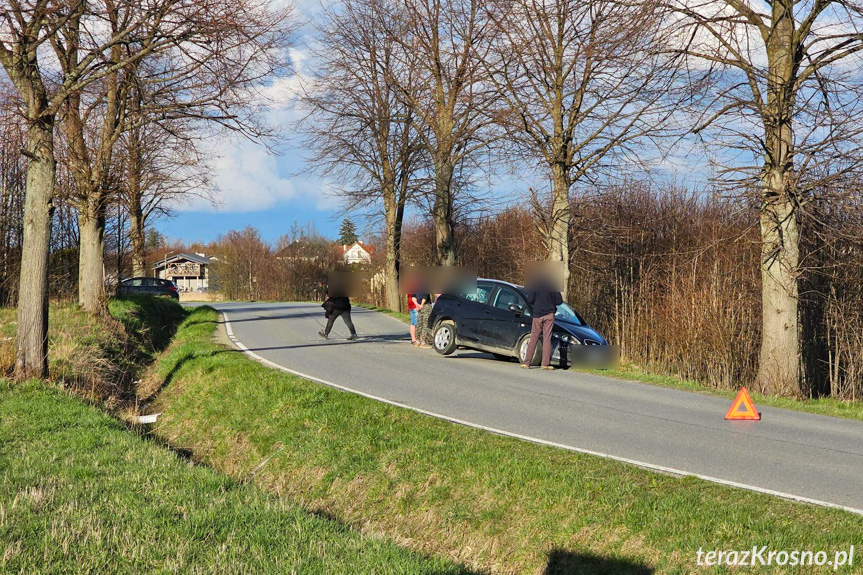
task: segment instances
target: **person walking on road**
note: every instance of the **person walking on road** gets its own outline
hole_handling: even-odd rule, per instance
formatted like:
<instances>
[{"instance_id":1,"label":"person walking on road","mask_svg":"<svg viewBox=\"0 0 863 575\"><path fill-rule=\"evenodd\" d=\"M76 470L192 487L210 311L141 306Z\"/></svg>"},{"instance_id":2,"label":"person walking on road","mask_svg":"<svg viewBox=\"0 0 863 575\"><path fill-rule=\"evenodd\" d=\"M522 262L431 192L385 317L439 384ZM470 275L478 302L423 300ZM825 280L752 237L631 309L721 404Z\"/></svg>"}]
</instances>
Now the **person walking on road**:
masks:
<instances>
[{"instance_id":1,"label":"person walking on road","mask_svg":"<svg viewBox=\"0 0 863 575\"><path fill-rule=\"evenodd\" d=\"M348 296L332 297L328 295L323 307L327 310L327 324L324 330L319 331L319 335L325 339L327 339L337 317L341 317L351 333L347 340L357 340L357 334L350 315L351 305Z\"/></svg>"},{"instance_id":2,"label":"person walking on road","mask_svg":"<svg viewBox=\"0 0 863 575\"><path fill-rule=\"evenodd\" d=\"M529 368L540 336L542 334L542 353L541 368L545 370L552 370L551 363L552 346L551 337L557 306L563 303L562 294L558 291L552 291L547 288L529 292L528 303L532 306L533 316L530 337L526 355L522 368Z\"/></svg>"}]
</instances>

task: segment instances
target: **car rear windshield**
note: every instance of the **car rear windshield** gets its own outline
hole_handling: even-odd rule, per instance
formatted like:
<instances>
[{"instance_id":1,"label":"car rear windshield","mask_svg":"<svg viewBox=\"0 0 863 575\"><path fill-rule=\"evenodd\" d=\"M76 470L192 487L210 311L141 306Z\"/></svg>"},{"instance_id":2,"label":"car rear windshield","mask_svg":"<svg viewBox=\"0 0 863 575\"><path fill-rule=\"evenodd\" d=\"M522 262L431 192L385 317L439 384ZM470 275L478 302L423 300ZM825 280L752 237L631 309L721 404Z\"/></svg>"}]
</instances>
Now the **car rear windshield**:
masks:
<instances>
[{"instance_id":1,"label":"car rear windshield","mask_svg":"<svg viewBox=\"0 0 863 575\"><path fill-rule=\"evenodd\" d=\"M486 284L478 284L476 292L456 294L466 300L485 304L488 300L489 296L494 286Z\"/></svg>"}]
</instances>

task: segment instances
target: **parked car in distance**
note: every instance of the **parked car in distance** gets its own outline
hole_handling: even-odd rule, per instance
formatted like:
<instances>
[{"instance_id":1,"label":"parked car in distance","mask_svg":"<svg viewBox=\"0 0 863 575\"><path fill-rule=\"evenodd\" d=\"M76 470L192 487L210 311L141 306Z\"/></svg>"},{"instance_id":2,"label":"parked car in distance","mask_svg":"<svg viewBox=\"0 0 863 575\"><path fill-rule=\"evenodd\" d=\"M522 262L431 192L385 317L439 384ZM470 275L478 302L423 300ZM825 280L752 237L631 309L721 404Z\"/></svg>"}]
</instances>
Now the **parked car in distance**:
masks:
<instances>
[{"instance_id":1,"label":"parked car in distance","mask_svg":"<svg viewBox=\"0 0 863 575\"><path fill-rule=\"evenodd\" d=\"M488 352L500 359L518 359L522 364L539 365L541 358L541 343L537 347L533 358L525 359L532 322L532 311L528 301L528 292L520 286L499 280L477 279L477 292L454 295L442 294L436 301L430 314L429 325L433 332L433 345L438 354L449 355L459 347ZM552 362L564 367L573 364L589 363L594 367L609 367L616 362L617 351L570 306L565 303L557 307L552 335Z\"/></svg>"},{"instance_id":2,"label":"parked car in distance","mask_svg":"<svg viewBox=\"0 0 863 575\"><path fill-rule=\"evenodd\" d=\"M165 279L146 277L135 277L122 280L119 284L117 292L119 295L130 294L142 294L158 296L167 296L179 300L179 288L173 281Z\"/></svg>"}]
</instances>

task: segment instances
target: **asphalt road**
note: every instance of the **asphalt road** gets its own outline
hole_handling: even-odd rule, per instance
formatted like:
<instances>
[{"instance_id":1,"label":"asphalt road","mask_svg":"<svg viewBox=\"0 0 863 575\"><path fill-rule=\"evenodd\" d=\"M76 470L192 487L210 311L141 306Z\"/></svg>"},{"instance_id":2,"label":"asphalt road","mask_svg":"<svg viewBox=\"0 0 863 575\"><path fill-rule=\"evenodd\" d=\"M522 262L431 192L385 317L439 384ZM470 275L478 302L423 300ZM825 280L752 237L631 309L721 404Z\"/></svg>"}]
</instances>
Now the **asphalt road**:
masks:
<instances>
[{"instance_id":1,"label":"asphalt road","mask_svg":"<svg viewBox=\"0 0 863 575\"><path fill-rule=\"evenodd\" d=\"M449 357L410 346L406 325L391 317L355 307L351 313L361 339L347 342L348 331L339 318L328 341L316 335L325 323L320 305L296 303L212 303L225 314L234 342L257 357L319 381L462 422L529 439L615 458L655 469L688 475L863 513L863 423L761 406L761 422L727 422L723 418L731 402L727 399L568 371L522 370L516 364L493 359L491 355L461 349Z\"/></svg>"}]
</instances>

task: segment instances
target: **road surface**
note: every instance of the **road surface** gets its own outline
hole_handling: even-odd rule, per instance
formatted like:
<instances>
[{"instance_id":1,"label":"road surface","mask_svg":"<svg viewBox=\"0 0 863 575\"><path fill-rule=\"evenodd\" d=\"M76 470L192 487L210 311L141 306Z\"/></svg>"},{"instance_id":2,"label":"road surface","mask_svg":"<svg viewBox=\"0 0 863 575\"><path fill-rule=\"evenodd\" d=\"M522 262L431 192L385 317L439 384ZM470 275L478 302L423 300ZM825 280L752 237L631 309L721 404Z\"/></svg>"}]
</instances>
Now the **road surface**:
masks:
<instances>
[{"instance_id":1,"label":"road surface","mask_svg":"<svg viewBox=\"0 0 863 575\"><path fill-rule=\"evenodd\" d=\"M226 328L234 343L258 358L319 381L452 420L527 439L609 457L661 471L689 475L863 514L863 422L759 406L763 420L755 422L727 422L723 418L730 404L729 399L568 371L523 370L517 364L496 360L489 354L462 350L448 357L410 346L406 325L390 316L355 307L351 313L361 339L347 342L347 328L339 318L328 341L316 335L325 323L320 305L297 303L213 303L226 317Z\"/></svg>"}]
</instances>

